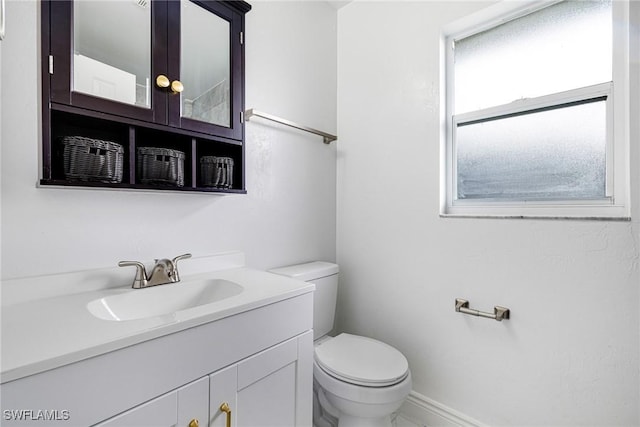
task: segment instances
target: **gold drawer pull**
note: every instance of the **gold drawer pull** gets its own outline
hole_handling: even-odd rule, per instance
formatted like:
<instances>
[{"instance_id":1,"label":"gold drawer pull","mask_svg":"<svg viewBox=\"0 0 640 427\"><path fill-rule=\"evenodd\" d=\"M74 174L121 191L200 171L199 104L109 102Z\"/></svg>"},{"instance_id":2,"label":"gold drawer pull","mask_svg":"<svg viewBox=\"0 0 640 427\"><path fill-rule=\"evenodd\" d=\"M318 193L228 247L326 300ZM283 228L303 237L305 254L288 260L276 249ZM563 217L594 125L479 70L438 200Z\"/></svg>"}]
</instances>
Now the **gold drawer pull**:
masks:
<instances>
[{"instance_id":1,"label":"gold drawer pull","mask_svg":"<svg viewBox=\"0 0 640 427\"><path fill-rule=\"evenodd\" d=\"M223 402L220 407L220 411L226 413L226 427L231 427L231 410L227 402Z\"/></svg>"},{"instance_id":2,"label":"gold drawer pull","mask_svg":"<svg viewBox=\"0 0 640 427\"><path fill-rule=\"evenodd\" d=\"M188 425L188 427L199 427L199 421L196 419L192 419Z\"/></svg>"}]
</instances>

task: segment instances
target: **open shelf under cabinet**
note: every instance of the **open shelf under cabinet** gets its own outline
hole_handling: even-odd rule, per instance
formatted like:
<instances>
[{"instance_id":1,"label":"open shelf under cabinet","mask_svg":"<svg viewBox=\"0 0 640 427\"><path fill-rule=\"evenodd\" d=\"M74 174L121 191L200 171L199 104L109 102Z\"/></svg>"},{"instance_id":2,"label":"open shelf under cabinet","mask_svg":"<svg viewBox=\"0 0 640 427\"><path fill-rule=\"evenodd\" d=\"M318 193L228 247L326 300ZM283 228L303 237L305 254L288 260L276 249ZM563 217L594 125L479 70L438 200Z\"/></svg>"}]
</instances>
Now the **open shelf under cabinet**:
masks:
<instances>
[{"instance_id":1,"label":"open shelf under cabinet","mask_svg":"<svg viewBox=\"0 0 640 427\"><path fill-rule=\"evenodd\" d=\"M236 141L159 125L154 125L129 119L114 118L102 113L92 113L85 110L74 111L73 107L52 105L50 111L48 133L45 137L44 163L42 185L119 188L125 189L191 191L246 194L244 179L244 149L241 141ZM101 141L108 141L122 146L122 179L118 182L106 182L91 178L77 178L69 175L64 159L64 144L62 139L66 137L81 137ZM140 147L153 147L161 150L184 153L183 174L183 185L162 183L150 183L141 176L143 172L140 167ZM213 186L211 180L207 183L201 171L201 158L210 156L229 158L233 164L228 181L221 186ZM233 182L229 188L229 181Z\"/></svg>"}]
</instances>

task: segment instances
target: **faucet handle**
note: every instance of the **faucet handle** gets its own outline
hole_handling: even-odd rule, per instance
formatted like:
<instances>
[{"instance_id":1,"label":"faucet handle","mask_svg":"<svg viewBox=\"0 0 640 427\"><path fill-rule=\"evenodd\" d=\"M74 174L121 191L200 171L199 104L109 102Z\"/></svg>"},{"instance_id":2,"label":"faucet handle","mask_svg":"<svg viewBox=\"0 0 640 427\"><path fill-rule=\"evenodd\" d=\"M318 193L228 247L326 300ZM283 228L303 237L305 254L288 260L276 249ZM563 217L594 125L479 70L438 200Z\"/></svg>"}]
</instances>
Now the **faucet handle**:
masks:
<instances>
[{"instance_id":1,"label":"faucet handle","mask_svg":"<svg viewBox=\"0 0 640 427\"><path fill-rule=\"evenodd\" d=\"M121 267L130 266L136 266L136 273L132 287L137 289L142 288L147 286L147 279L145 267L141 262L135 261L120 261L117 265Z\"/></svg>"},{"instance_id":2,"label":"faucet handle","mask_svg":"<svg viewBox=\"0 0 640 427\"><path fill-rule=\"evenodd\" d=\"M173 275L174 273L173 281L175 282L179 282L180 280L179 274L178 272L177 263L179 260L191 258L193 256L189 253L181 255L175 257L172 261L173 265Z\"/></svg>"},{"instance_id":3,"label":"faucet handle","mask_svg":"<svg viewBox=\"0 0 640 427\"><path fill-rule=\"evenodd\" d=\"M185 254L177 256L173 259L173 263L176 264L178 263L176 262L183 259L187 259L192 257L193 256L189 253L188 253L186 254Z\"/></svg>"}]
</instances>

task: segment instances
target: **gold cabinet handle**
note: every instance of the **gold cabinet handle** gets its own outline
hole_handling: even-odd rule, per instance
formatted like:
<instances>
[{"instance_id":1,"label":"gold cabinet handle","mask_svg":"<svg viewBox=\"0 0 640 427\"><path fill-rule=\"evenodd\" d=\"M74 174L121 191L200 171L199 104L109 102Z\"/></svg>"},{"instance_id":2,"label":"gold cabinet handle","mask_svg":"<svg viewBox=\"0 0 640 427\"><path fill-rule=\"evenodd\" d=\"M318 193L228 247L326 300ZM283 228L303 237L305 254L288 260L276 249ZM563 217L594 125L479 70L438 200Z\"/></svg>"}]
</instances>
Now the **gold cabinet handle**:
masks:
<instances>
[{"instance_id":1,"label":"gold cabinet handle","mask_svg":"<svg viewBox=\"0 0 640 427\"><path fill-rule=\"evenodd\" d=\"M160 74L162 75L158 75L156 79L156 85L160 88L166 88L170 86L170 81L167 76Z\"/></svg>"},{"instance_id":2,"label":"gold cabinet handle","mask_svg":"<svg viewBox=\"0 0 640 427\"><path fill-rule=\"evenodd\" d=\"M161 74L157 76L156 81L156 85L160 88L171 88L172 93L176 94L181 93L184 89L183 84L178 80L170 81L167 76Z\"/></svg>"},{"instance_id":3,"label":"gold cabinet handle","mask_svg":"<svg viewBox=\"0 0 640 427\"><path fill-rule=\"evenodd\" d=\"M193 419L189 422L188 427L199 427L199 421L197 419Z\"/></svg>"},{"instance_id":4,"label":"gold cabinet handle","mask_svg":"<svg viewBox=\"0 0 640 427\"><path fill-rule=\"evenodd\" d=\"M225 402L220 405L220 411L226 413L226 427L231 427L231 410L227 402Z\"/></svg>"},{"instance_id":5,"label":"gold cabinet handle","mask_svg":"<svg viewBox=\"0 0 640 427\"><path fill-rule=\"evenodd\" d=\"M180 93L184 90L184 86L183 85L180 81L176 80L175 79L172 83L171 81L171 89L174 94Z\"/></svg>"}]
</instances>

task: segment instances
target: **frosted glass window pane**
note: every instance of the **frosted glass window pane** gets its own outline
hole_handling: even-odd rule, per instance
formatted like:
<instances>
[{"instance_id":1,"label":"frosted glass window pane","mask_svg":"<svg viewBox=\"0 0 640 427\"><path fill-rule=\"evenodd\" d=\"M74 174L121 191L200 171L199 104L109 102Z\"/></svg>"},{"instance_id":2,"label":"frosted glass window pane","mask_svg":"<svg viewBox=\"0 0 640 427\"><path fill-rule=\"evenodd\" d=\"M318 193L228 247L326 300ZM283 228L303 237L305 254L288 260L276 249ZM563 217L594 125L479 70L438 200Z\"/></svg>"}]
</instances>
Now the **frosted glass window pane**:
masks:
<instances>
[{"instance_id":1,"label":"frosted glass window pane","mask_svg":"<svg viewBox=\"0 0 640 427\"><path fill-rule=\"evenodd\" d=\"M612 14L610 1L592 1L582 0L562 2L472 36L456 41L455 46L455 114L471 111L512 102L518 99L535 97L612 81Z\"/></svg>"},{"instance_id":2,"label":"frosted glass window pane","mask_svg":"<svg viewBox=\"0 0 640 427\"><path fill-rule=\"evenodd\" d=\"M605 199L606 143L606 101L598 101L585 104L461 126L457 127L457 199L539 200L546 199Z\"/></svg>"}]
</instances>

